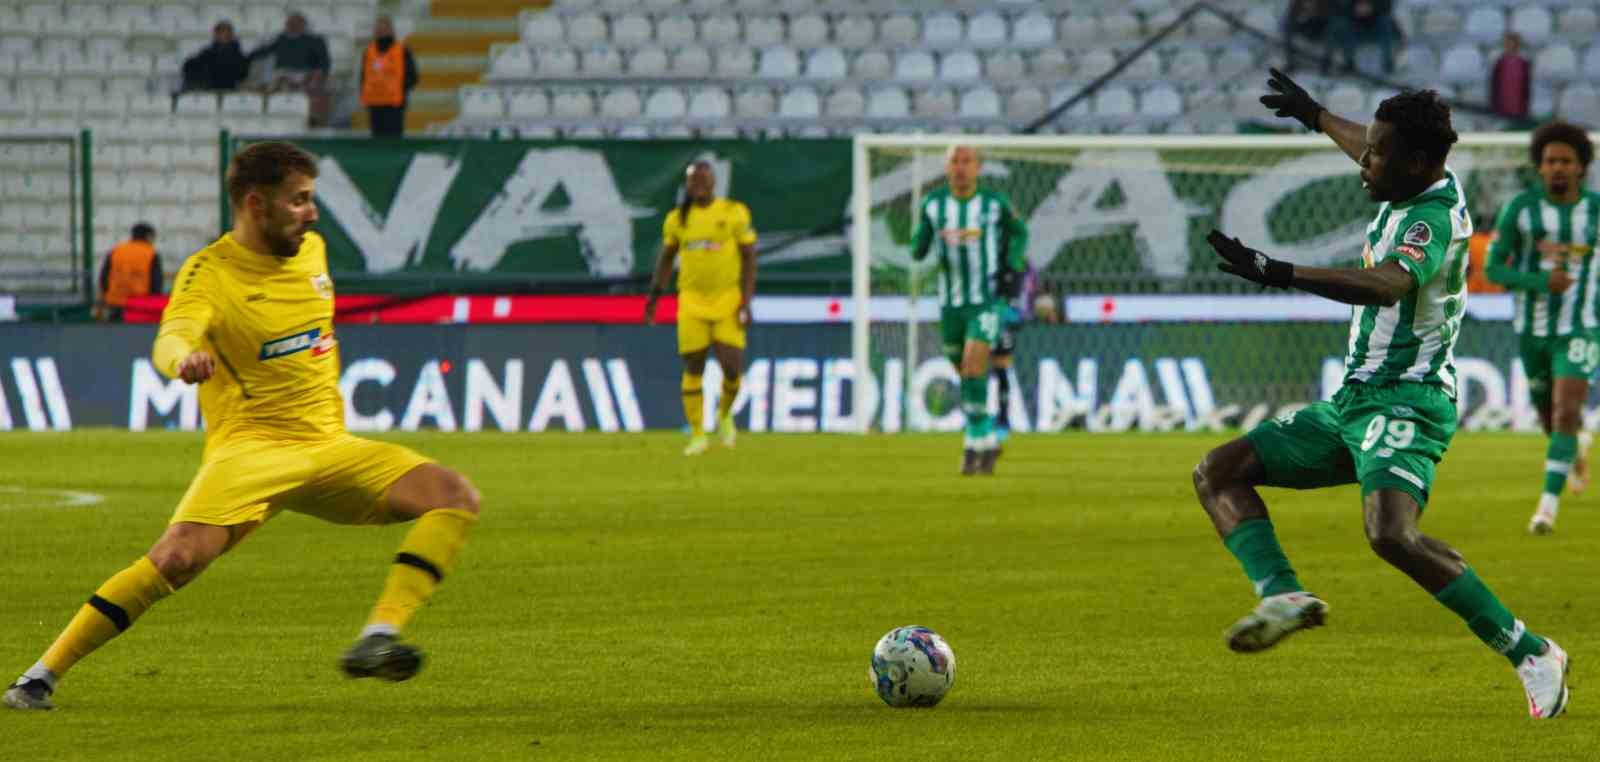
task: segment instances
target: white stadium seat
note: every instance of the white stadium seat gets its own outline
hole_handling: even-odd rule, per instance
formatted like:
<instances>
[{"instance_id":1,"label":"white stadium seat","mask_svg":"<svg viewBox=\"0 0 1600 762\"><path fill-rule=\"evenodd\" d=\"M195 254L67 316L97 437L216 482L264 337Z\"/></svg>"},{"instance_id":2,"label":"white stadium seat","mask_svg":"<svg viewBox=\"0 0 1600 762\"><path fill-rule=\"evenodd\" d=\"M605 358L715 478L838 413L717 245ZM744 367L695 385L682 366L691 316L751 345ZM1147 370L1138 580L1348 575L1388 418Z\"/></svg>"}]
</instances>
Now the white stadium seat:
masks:
<instances>
[{"instance_id":1,"label":"white stadium seat","mask_svg":"<svg viewBox=\"0 0 1600 762\"><path fill-rule=\"evenodd\" d=\"M1517 33L1525 42L1535 46L1543 44L1551 37L1553 21L1551 12L1546 8L1539 5L1526 5L1512 11L1509 27L1511 31Z\"/></svg>"},{"instance_id":2,"label":"white stadium seat","mask_svg":"<svg viewBox=\"0 0 1600 762\"><path fill-rule=\"evenodd\" d=\"M713 70L713 58L710 50L702 46L696 45L686 45L677 50L672 57L671 66L671 72L673 76L699 79L707 77Z\"/></svg>"},{"instance_id":3,"label":"white stadium seat","mask_svg":"<svg viewBox=\"0 0 1600 762\"><path fill-rule=\"evenodd\" d=\"M946 88L930 88L916 91L913 95L912 104L912 111L917 117L937 119L949 117L954 114L956 106L956 96L952 91Z\"/></svg>"},{"instance_id":4,"label":"white stadium seat","mask_svg":"<svg viewBox=\"0 0 1600 762\"><path fill-rule=\"evenodd\" d=\"M716 72L718 76L729 78L742 78L750 76L754 71L756 62L754 50L747 47L722 48L716 55Z\"/></svg>"},{"instance_id":5,"label":"white stadium seat","mask_svg":"<svg viewBox=\"0 0 1600 762\"><path fill-rule=\"evenodd\" d=\"M1100 33L1099 26L1093 16L1079 13L1064 15L1059 24L1059 37L1062 42L1070 44L1083 44L1097 41Z\"/></svg>"},{"instance_id":6,"label":"white stadium seat","mask_svg":"<svg viewBox=\"0 0 1600 762\"><path fill-rule=\"evenodd\" d=\"M785 46L773 46L762 51L756 76L770 78L791 78L799 76L800 70L799 58L795 51Z\"/></svg>"},{"instance_id":7,"label":"white stadium seat","mask_svg":"<svg viewBox=\"0 0 1600 762\"><path fill-rule=\"evenodd\" d=\"M827 21L823 16L815 14L802 14L790 18L788 30L788 39L791 44L801 48L811 48L826 44L829 36L829 26Z\"/></svg>"},{"instance_id":8,"label":"white stadium seat","mask_svg":"<svg viewBox=\"0 0 1600 762\"><path fill-rule=\"evenodd\" d=\"M554 47L537 51L537 74L542 77L567 77L574 76L578 73L580 60L577 51L571 48L563 47Z\"/></svg>"},{"instance_id":9,"label":"white stadium seat","mask_svg":"<svg viewBox=\"0 0 1600 762\"><path fill-rule=\"evenodd\" d=\"M1499 7L1485 7L1480 5L1467 13L1463 32L1463 36L1469 40L1483 43L1499 41L1505 31L1505 18L1504 13Z\"/></svg>"},{"instance_id":10,"label":"white stadium seat","mask_svg":"<svg viewBox=\"0 0 1600 762\"><path fill-rule=\"evenodd\" d=\"M1556 107L1557 112L1562 118L1575 123L1590 126L1600 124L1600 93L1590 84L1575 84L1569 86L1562 92Z\"/></svg>"},{"instance_id":11,"label":"white stadium seat","mask_svg":"<svg viewBox=\"0 0 1600 762\"><path fill-rule=\"evenodd\" d=\"M1128 12L1115 11L1102 16L1098 22L1098 33L1095 39L1102 42L1110 41L1117 42L1136 40L1141 38L1142 34L1141 25L1138 17ZM1159 29L1156 23L1152 22L1152 29Z\"/></svg>"},{"instance_id":12,"label":"white stadium seat","mask_svg":"<svg viewBox=\"0 0 1600 762\"><path fill-rule=\"evenodd\" d=\"M589 13L567 17L563 41L569 44L592 45L605 43L608 38L608 29L605 19L597 14Z\"/></svg>"},{"instance_id":13,"label":"white stadium seat","mask_svg":"<svg viewBox=\"0 0 1600 762\"><path fill-rule=\"evenodd\" d=\"M864 51L857 56L852 65L853 74L857 79L870 80L885 79L891 76L894 67L893 63L886 52L875 49Z\"/></svg>"},{"instance_id":14,"label":"white stadium seat","mask_svg":"<svg viewBox=\"0 0 1600 762\"><path fill-rule=\"evenodd\" d=\"M824 112L828 117L843 118L858 118L864 114L866 109L866 98L860 90L853 88L840 88L828 94L824 101Z\"/></svg>"},{"instance_id":15,"label":"white stadium seat","mask_svg":"<svg viewBox=\"0 0 1600 762\"><path fill-rule=\"evenodd\" d=\"M916 17L901 13L889 16L884 19L879 28L879 39L890 46L903 48L911 46L917 42L920 36L920 25Z\"/></svg>"},{"instance_id":16,"label":"white stadium seat","mask_svg":"<svg viewBox=\"0 0 1600 762\"><path fill-rule=\"evenodd\" d=\"M627 14L612 18L610 29L610 39L613 44L625 47L635 47L648 43L654 36L653 25L648 17L638 14Z\"/></svg>"},{"instance_id":17,"label":"white stadium seat","mask_svg":"<svg viewBox=\"0 0 1600 762\"><path fill-rule=\"evenodd\" d=\"M670 64L667 52L661 48L652 46L643 48L633 51L629 56L627 62L627 73L636 77L659 77L667 74ZM620 67L614 74L621 74Z\"/></svg>"},{"instance_id":18,"label":"white stadium seat","mask_svg":"<svg viewBox=\"0 0 1600 762\"><path fill-rule=\"evenodd\" d=\"M962 116L967 118L990 119L1000 116L1001 112L1001 106L999 94L991 88L985 87L978 87L966 91L960 96L959 111Z\"/></svg>"},{"instance_id":19,"label":"white stadium seat","mask_svg":"<svg viewBox=\"0 0 1600 762\"><path fill-rule=\"evenodd\" d=\"M1366 95L1360 88L1350 85L1341 84L1333 88L1326 96L1325 105L1331 113L1349 118L1359 119L1366 116Z\"/></svg>"},{"instance_id":20,"label":"white stadium seat","mask_svg":"<svg viewBox=\"0 0 1600 762\"><path fill-rule=\"evenodd\" d=\"M681 90L671 87L658 89L652 92L646 100L644 108L644 117L653 120L682 120L688 112L688 100Z\"/></svg>"},{"instance_id":21,"label":"white stadium seat","mask_svg":"<svg viewBox=\"0 0 1600 762\"><path fill-rule=\"evenodd\" d=\"M1256 71L1259 67L1256 58L1251 52L1233 47L1222 51L1213 61L1214 80L1221 82L1232 82L1248 73Z\"/></svg>"},{"instance_id":22,"label":"white stadium seat","mask_svg":"<svg viewBox=\"0 0 1600 762\"><path fill-rule=\"evenodd\" d=\"M639 117L642 113L643 103L638 93L630 88L616 88L605 92L600 101L599 105L600 117L607 119L631 119Z\"/></svg>"},{"instance_id":23,"label":"white stadium seat","mask_svg":"<svg viewBox=\"0 0 1600 762\"><path fill-rule=\"evenodd\" d=\"M923 24L923 42L932 47L938 47L956 44L961 42L965 34L963 23L959 17L952 13L933 13L926 17Z\"/></svg>"},{"instance_id":24,"label":"white stadium seat","mask_svg":"<svg viewBox=\"0 0 1600 762\"><path fill-rule=\"evenodd\" d=\"M1416 78L1437 75L1439 66L1439 62L1432 49L1419 45L1408 45L1398 51L1396 58L1396 68L1399 73Z\"/></svg>"},{"instance_id":25,"label":"white stadium seat","mask_svg":"<svg viewBox=\"0 0 1600 762\"><path fill-rule=\"evenodd\" d=\"M1012 92L1006 100L1005 107L1005 115L1010 119L1019 121L1030 120L1042 115L1047 107L1047 95L1043 90L1033 87L1022 87Z\"/></svg>"},{"instance_id":26,"label":"white stadium seat","mask_svg":"<svg viewBox=\"0 0 1600 762\"><path fill-rule=\"evenodd\" d=\"M491 78L519 79L532 77L535 71L532 50L518 42L501 46L492 56L490 70Z\"/></svg>"},{"instance_id":27,"label":"white stadium seat","mask_svg":"<svg viewBox=\"0 0 1600 762\"><path fill-rule=\"evenodd\" d=\"M783 20L778 16L756 16L746 19L742 43L760 48L783 43L785 38Z\"/></svg>"},{"instance_id":28,"label":"white stadium seat","mask_svg":"<svg viewBox=\"0 0 1600 762\"><path fill-rule=\"evenodd\" d=\"M551 105L549 96L546 91L537 89L523 89L511 93L505 100L505 115L510 118L543 118L549 116L551 112Z\"/></svg>"},{"instance_id":29,"label":"white stadium seat","mask_svg":"<svg viewBox=\"0 0 1600 762\"><path fill-rule=\"evenodd\" d=\"M586 77L604 78L620 76L623 71L623 58L619 49L615 47L595 47L583 52L581 59L582 74ZM661 64L658 70L665 70L665 53L660 53ZM636 57L645 51L639 51Z\"/></svg>"},{"instance_id":30,"label":"white stadium seat","mask_svg":"<svg viewBox=\"0 0 1600 762\"><path fill-rule=\"evenodd\" d=\"M594 103L593 98L589 93L579 90L561 90L552 98L552 113L555 117L565 119L585 119L594 115Z\"/></svg>"},{"instance_id":31,"label":"white stadium seat","mask_svg":"<svg viewBox=\"0 0 1600 762\"><path fill-rule=\"evenodd\" d=\"M1087 79L1091 79L1101 76L1114 68L1117 62L1114 53L1106 48L1093 48L1076 60L1077 76Z\"/></svg>"},{"instance_id":32,"label":"white stadium seat","mask_svg":"<svg viewBox=\"0 0 1600 762\"><path fill-rule=\"evenodd\" d=\"M1177 51L1165 65L1165 75L1173 81L1199 83L1208 83L1212 81L1211 76L1212 57L1200 48L1188 47Z\"/></svg>"},{"instance_id":33,"label":"white stadium seat","mask_svg":"<svg viewBox=\"0 0 1600 762\"><path fill-rule=\"evenodd\" d=\"M1584 76L1591 80L1600 80L1600 42L1589 46L1583 55L1581 67Z\"/></svg>"},{"instance_id":34,"label":"white stadium seat","mask_svg":"<svg viewBox=\"0 0 1600 762\"><path fill-rule=\"evenodd\" d=\"M1109 85L1096 92L1092 99L1094 113L1101 117L1124 117L1134 115L1136 108L1136 100L1133 92L1124 87Z\"/></svg>"},{"instance_id":35,"label":"white stadium seat","mask_svg":"<svg viewBox=\"0 0 1600 762\"><path fill-rule=\"evenodd\" d=\"M1578 75L1579 65L1578 55L1570 46L1560 43L1543 46L1533 60L1534 72L1537 77L1550 81L1559 82L1569 81Z\"/></svg>"},{"instance_id":36,"label":"white stadium seat","mask_svg":"<svg viewBox=\"0 0 1600 762\"><path fill-rule=\"evenodd\" d=\"M559 16L549 12L534 13L524 24L521 31L521 37L523 41L537 48L541 46L564 44L566 40L566 30Z\"/></svg>"},{"instance_id":37,"label":"white stadium seat","mask_svg":"<svg viewBox=\"0 0 1600 762\"><path fill-rule=\"evenodd\" d=\"M1076 64L1066 52L1055 48L1044 48L1032 54L1029 68L1032 77L1045 80L1062 79L1072 75L1076 70Z\"/></svg>"},{"instance_id":38,"label":"white stadium seat","mask_svg":"<svg viewBox=\"0 0 1600 762\"><path fill-rule=\"evenodd\" d=\"M813 50L807 57L805 68L805 77L817 79L841 79L848 75L848 63L843 53L840 49L832 47L824 47Z\"/></svg>"},{"instance_id":39,"label":"white stadium seat","mask_svg":"<svg viewBox=\"0 0 1600 762\"><path fill-rule=\"evenodd\" d=\"M988 79L998 81L1014 80L1023 77L1026 71L1026 63L1021 54L1013 50L999 50L985 54L983 73Z\"/></svg>"},{"instance_id":40,"label":"white stadium seat","mask_svg":"<svg viewBox=\"0 0 1600 762\"><path fill-rule=\"evenodd\" d=\"M778 115L783 118L790 119L815 119L821 114L821 101L815 90L805 87L786 90L779 100L778 109Z\"/></svg>"},{"instance_id":41,"label":"white stadium seat","mask_svg":"<svg viewBox=\"0 0 1600 762\"><path fill-rule=\"evenodd\" d=\"M655 28L656 39L659 44L666 46L674 46L687 44L695 41L696 27L694 20L690 17L682 15L671 15L658 18Z\"/></svg>"},{"instance_id":42,"label":"white stadium seat","mask_svg":"<svg viewBox=\"0 0 1600 762\"><path fill-rule=\"evenodd\" d=\"M734 100L734 113L740 117L757 119L770 117L775 109L775 99L771 90L764 88L743 89L736 94Z\"/></svg>"},{"instance_id":43,"label":"white stadium seat","mask_svg":"<svg viewBox=\"0 0 1600 762\"><path fill-rule=\"evenodd\" d=\"M1168 119L1179 116L1183 110L1182 98L1176 89L1168 85L1158 85L1143 92L1138 99L1140 116Z\"/></svg>"},{"instance_id":44,"label":"white stadium seat","mask_svg":"<svg viewBox=\"0 0 1600 762\"><path fill-rule=\"evenodd\" d=\"M1055 25L1051 18L1040 11L1029 11L1020 16L1013 25L1012 42L1016 45L1024 47L1035 47L1049 45L1055 42Z\"/></svg>"},{"instance_id":45,"label":"white stadium seat","mask_svg":"<svg viewBox=\"0 0 1600 762\"><path fill-rule=\"evenodd\" d=\"M465 86L459 89L459 110L462 117L468 119L499 119L504 115L505 107L500 90L494 87L472 86Z\"/></svg>"},{"instance_id":46,"label":"white stadium seat","mask_svg":"<svg viewBox=\"0 0 1600 762\"><path fill-rule=\"evenodd\" d=\"M939 78L944 81L964 81L980 79L982 73L982 68L977 55L971 51L963 50L958 50L941 55L939 63Z\"/></svg>"},{"instance_id":47,"label":"white stadium seat","mask_svg":"<svg viewBox=\"0 0 1600 762\"><path fill-rule=\"evenodd\" d=\"M1575 6L1562 11L1555 26L1561 36L1576 40L1590 40L1600 33L1600 13L1593 8L1581 6Z\"/></svg>"},{"instance_id":48,"label":"white stadium seat","mask_svg":"<svg viewBox=\"0 0 1600 762\"><path fill-rule=\"evenodd\" d=\"M1001 45L1007 42L1009 35L1009 30L1004 17L991 11L985 11L976 14L969 18L967 26L967 41L973 45L981 47L992 47Z\"/></svg>"},{"instance_id":49,"label":"white stadium seat","mask_svg":"<svg viewBox=\"0 0 1600 762\"><path fill-rule=\"evenodd\" d=\"M898 88L879 88L874 90L869 94L867 102L867 116L877 118L904 118L910 115L910 102L905 90Z\"/></svg>"},{"instance_id":50,"label":"white stadium seat","mask_svg":"<svg viewBox=\"0 0 1600 762\"><path fill-rule=\"evenodd\" d=\"M741 27L738 18L730 15L711 15L701 21L699 38L704 44L733 44L740 41Z\"/></svg>"},{"instance_id":51,"label":"white stadium seat","mask_svg":"<svg viewBox=\"0 0 1600 762\"><path fill-rule=\"evenodd\" d=\"M876 22L871 16L861 15L847 15L839 18L834 28L834 39L837 44L850 48L859 48L874 43L877 39L878 31Z\"/></svg>"},{"instance_id":52,"label":"white stadium seat","mask_svg":"<svg viewBox=\"0 0 1600 762\"><path fill-rule=\"evenodd\" d=\"M894 77L901 80L928 80L936 77L936 65L932 55L925 50L910 50L901 53L896 60L895 64Z\"/></svg>"},{"instance_id":53,"label":"white stadium seat","mask_svg":"<svg viewBox=\"0 0 1600 762\"><path fill-rule=\"evenodd\" d=\"M727 91L720 88L699 88L691 95L687 107L687 116L696 120L714 120L727 118L731 112L731 100Z\"/></svg>"}]
</instances>

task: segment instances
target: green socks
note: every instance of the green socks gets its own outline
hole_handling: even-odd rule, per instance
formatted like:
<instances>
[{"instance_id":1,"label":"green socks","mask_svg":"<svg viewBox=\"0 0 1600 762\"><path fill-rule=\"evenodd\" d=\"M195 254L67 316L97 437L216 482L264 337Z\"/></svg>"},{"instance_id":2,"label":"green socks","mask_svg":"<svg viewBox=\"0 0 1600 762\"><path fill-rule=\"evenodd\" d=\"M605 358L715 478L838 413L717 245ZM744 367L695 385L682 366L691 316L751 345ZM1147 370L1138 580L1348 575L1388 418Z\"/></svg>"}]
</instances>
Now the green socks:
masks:
<instances>
[{"instance_id":1,"label":"green socks","mask_svg":"<svg viewBox=\"0 0 1600 762\"><path fill-rule=\"evenodd\" d=\"M1462 574L1448 584L1435 595L1436 600L1454 612L1466 622L1469 628L1485 645L1507 657L1515 668L1526 656L1540 654L1545 648L1544 640L1524 627L1483 583L1471 568L1466 568Z\"/></svg>"},{"instance_id":2,"label":"green socks","mask_svg":"<svg viewBox=\"0 0 1600 762\"><path fill-rule=\"evenodd\" d=\"M988 377L969 378L963 377L960 382L962 409L966 417L966 447L970 449L989 449L993 447L984 441L992 435L992 419L988 412Z\"/></svg>"},{"instance_id":3,"label":"green socks","mask_svg":"<svg viewBox=\"0 0 1600 762\"><path fill-rule=\"evenodd\" d=\"M1559 497L1564 489L1567 478L1577 454L1578 445L1576 435L1558 432L1554 432L1550 436L1545 465L1544 494Z\"/></svg>"},{"instance_id":4,"label":"green socks","mask_svg":"<svg viewBox=\"0 0 1600 762\"><path fill-rule=\"evenodd\" d=\"M1262 518L1248 520L1241 523L1224 539L1224 546L1240 561L1246 575L1252 582L1259 597L1304 591L1279 543L1270 520Z\"/></svg>"}]
</instances>

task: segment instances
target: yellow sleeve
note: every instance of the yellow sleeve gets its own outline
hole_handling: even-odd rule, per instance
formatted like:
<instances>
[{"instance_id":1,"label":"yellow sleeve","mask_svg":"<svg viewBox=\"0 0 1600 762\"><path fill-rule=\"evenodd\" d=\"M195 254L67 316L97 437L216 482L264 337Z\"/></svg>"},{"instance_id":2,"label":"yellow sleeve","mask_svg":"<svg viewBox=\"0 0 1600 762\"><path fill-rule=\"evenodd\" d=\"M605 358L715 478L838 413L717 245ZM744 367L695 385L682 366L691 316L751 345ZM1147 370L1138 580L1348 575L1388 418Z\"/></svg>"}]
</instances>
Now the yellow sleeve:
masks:
<instances>
[{"instance_id":1,"label":"yellow sleeve","mask_svg":"<svg viewBox=\"0 0 1600 762\"><path fill-rule=\"evenodd\" d=\"M677 214L677 209L672 209L666 216L663 222L662 233L662 241L663 245L676 245L680 243L681 233L680 223Z\"/></svg>"},{"instance_id":2,"label":"yellow sleeve","mask_svg":"<svg viewBox=\"0 0 1600 762\"><path fill-rule=\"evenodd\" d=\"M177 378L177 365L181 360L198 349L214 318L214 308L208 297L206 257L198 255L189 258L181 268L174 283L172 295L162 315L159 330L152 349L152 361L156 369L168 377Z\"/></svg>"},{"instance_id":3,"label":"yellow sleeve","mask_svg":"<svg viewBox=\"0 0 1600 762\"><path fill-rule=\"evenodd\" d=\"M736 242L741 245L754 245L758 238L751 224L751 219L748 207L742 203L735 203L732 210L731 232Z\"/></svg>"}]
</instances>

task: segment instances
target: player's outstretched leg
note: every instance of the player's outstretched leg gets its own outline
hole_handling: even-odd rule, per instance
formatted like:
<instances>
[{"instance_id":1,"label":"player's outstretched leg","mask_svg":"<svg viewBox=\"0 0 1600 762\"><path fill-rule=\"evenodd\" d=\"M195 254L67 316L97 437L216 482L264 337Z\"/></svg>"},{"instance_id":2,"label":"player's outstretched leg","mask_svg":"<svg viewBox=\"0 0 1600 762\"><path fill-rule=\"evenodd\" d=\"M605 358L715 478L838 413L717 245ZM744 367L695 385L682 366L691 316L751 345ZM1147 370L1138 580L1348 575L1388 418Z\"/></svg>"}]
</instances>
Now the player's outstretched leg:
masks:
<instances>
[{"instance_id":1,"label":"player's outstretched leg","mask_svg":"<svg viewBox=\"0 0 1600 762\"><path fill-rule=\"evenodd\" d=\"M392 485L386 497L392 517L395 521L417 520L399 548L381 595L356 643L344 653L339 666L352 678L375 677L390 681L406 681L420 670L424 656L419 648L400 639L402 629L429 598L445 576L453 570L468 531L478 518L479 494L462 475L435 463L415 468Z\"/></svg>"},{"instance_id":2,"label":"player's outstretched leg","mask_svg":"<svg viewBox=\"0 0 1600 762\"><path fill-rule=\"evenodd\" d=\"M1560 495L1567 484L1580 450L1579 433L1582 423L1582 405L1587 397L1588 387L1586 378L1557 377L1552 384L1549 424L1550 435L1545 464L1545 474L1543 488L1536 510L1529 523L1529 531L1539 536L1553 531L1559 508Z\"/></svg>"},{"instance_id":3,"label":"player's outstretched leg","mask_svg":"<svg viewBox=\"0 0 1600 762\"><path fill-rule=\"evenodd\" d=\"M1553 718L1567 711L1567 654L1559 646L1527 629L1477 576L1458 552L1442 541L1422 534L1416 525L1421 509L1415 497L1398 489L1377 489L1364 497L1364 521L1369 544L1378 555L1411 578L1467 623L1468 628L1488 647L1507 658L1522 680L1532 718Z\"/></svg>"},{"instance_id":4,"label":"player's outstretched leg","mask_svg":"<svg viewBox=\"0 0 1600 762\"><path fill-rule=\"evenodd\" d=\"M735 448L737 441L737 430L732 411L741 387L743 363L743 348L717 342L713 347L723 374L718 405L717 429L722 446L726 448Z\"/></svg>"},{"instance_id":5,"label":"player's outstretched leg","mask_svg":"<svg viewBox=\"0 0 1600 762\"><path fill-rule=\"evenodd\" d=\"M998 444L993 429L993 419L988 410L989 345L980 340L970 339L966 342L959 365L962 408L966 421L963 446L963 475L978 474L988 475L993 474L997 456Z\"/></svg>"},{"instance_id":6,"label":"player's outstretched leg","mask_svg":"<svg viewBox=\"0 0 1600 762\"><path fill-rule=\"evenodd\" d=\"M1265 482L1265 471L1250 439L1239 438L1210 451L1195 468L1193 478L1196 494L1229 552L1237 558L1260 600L1255 609L1237 621L1224 633L1229 649L1249 654L1270 648L1294 632L1323 625L1328 607L1326 603L1304 590L1279 543L1264 504L1254 486Z\"/></svg>"},{"instance_id":7,"label":"player's outstretched leg","mask_svg":"<svg viewBox=\"0 0 1600 762\"><path fill-rule=\"evenodd\" d=\"M58 682L76 663L126 630L150 607L190 581L217 557L249 531L249 527L220 527L183 522L171 525L147 554L105 581L82 607L40 659L7 688L0 701L14 709L48 710L54 708L50 699Z\"/></svg>"}]
</instances>

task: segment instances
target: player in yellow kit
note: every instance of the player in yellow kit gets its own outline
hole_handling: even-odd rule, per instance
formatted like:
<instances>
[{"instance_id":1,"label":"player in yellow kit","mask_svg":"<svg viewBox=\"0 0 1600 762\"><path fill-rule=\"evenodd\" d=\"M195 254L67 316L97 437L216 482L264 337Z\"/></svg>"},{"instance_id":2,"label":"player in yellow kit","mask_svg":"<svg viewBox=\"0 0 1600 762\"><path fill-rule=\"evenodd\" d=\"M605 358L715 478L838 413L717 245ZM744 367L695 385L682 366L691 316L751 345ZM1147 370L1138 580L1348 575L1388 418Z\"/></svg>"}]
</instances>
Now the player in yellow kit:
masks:
<instances>
[{"instance_id":1,"label":"player in yellow kit","mask_svg":"<svg viewBox=\"0 0 1600 762\"><path fill-rule=\"evenodd\" d=\"M251 145L233 157L226 183L235 219L231 232L189 258L180 271L152 351L155 368L199 387L201 409L208 426L202 463L167 528L148 553L104 582L40 659L4 692L4 704L19 709L49 709L56 682L79 660L125 630L152 605L191 581L208 565L281 510L299 511L336 523L381 524L416 520L400 547L367 626L340 662L349 676L406 680L421 668L421 651L399 639L400 630L450 570L478 513L479 494L463 476L401 446L357 438L345 432L337 346L333 326L333 294L323 239L309 229L318 217L313 194L317 169L312 156L288 143L268 142Z\"/></svg>"},{"instance_id":2,"label":"player in yellow kit","mask_svg":"<svg viewBox=\"0 0 1600 762\"><path fill-rule=\"evenodd\" d=\"M678 349L685 365L681 385L684 410L692 435L684 455L699 455L709 447L702 423L703 398L702 379L708 351L714 351L723 374L717 424L723 445L733 447L737 438L731 410L740 388L747 328L751 321L750 305L756 278L755 246L757 239L747 206L735 200L715 197L715 176L711 163L700 159L687 168L683 203L668 214L663 224L662 244L645 308L645 323L653 323L657 300L671 274L675 257L680 259L678 281L679 300L677 322Z\"/></svg>"}]
</instances>

